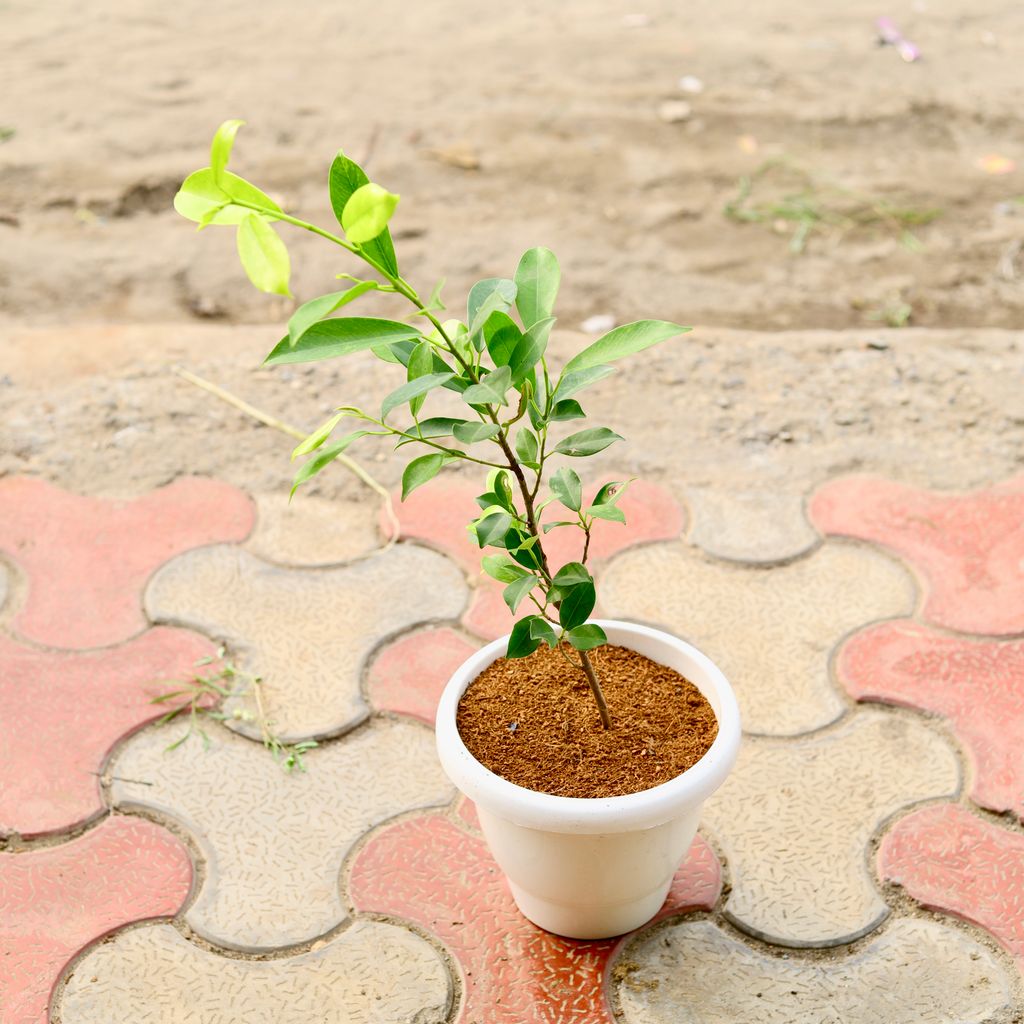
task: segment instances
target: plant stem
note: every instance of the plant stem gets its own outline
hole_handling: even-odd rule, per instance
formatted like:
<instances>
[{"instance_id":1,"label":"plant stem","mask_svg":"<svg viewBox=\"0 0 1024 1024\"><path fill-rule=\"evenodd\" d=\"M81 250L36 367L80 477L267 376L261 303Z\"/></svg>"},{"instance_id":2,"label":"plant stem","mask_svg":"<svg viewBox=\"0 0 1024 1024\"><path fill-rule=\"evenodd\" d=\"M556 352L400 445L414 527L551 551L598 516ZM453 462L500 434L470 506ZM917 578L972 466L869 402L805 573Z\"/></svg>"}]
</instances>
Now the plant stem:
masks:
<instances>
[{"instance_id":1,"label":"plant stem","mask_svg":"<svg viewBox=\"0 0 1024 1024\"><path fill-rule=\"evenodd\" d=\"M601 687L588 654L586 651L580 651L581 664L586 675L601 716L603 726L607 731L613 727Z\"/></svg>"}]
</instances>

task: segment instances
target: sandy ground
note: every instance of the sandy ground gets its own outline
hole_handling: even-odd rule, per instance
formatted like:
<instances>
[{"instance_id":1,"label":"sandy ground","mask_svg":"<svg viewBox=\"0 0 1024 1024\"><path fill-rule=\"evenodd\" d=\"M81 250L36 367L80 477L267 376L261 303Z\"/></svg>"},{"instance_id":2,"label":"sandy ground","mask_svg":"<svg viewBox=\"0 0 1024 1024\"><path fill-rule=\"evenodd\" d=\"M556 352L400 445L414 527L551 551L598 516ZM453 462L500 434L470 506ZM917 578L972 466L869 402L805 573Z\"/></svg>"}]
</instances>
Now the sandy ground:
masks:
<instances>
[{"instance_id":1,"label":"sandy ground","mask_svg":"<svg viewBox=\"0 0 1024 1024\"><path fill-rule=\"evenodd\" d=\"M205 162L210 133L228 115L246 118L234 165L301 215L331 226L324 174L336 147L366 159L372 176L405 197L393 224L404 273L425 291L444 274L453 308L475 278L510 273L524 247L549 244L563 262L561 325L573 329L591 315L651 316L698 324L696 334L604 383L587 407L631 438L616 464L678 482L804 488L833 473L862 467L942 486L969 486L1011 473L1024 460L1024 361L1019 327L1024 304L1024 175L1005 161L1024 166L1024 6L997 2L774 3L577 0L482 6L468 2L343 4L100 0L87 6L7 0L0 7L5 46L0 81L0 472L36 471L83 491L141 490L189 468L264 489L285 485L287 443L169 375L178 360L307 428L338 400L368 400L395 385L388 368L371 360L273 373L256 368L292 305L254 292L239 270L230 231L196 233L169 208L180 178ZM354 269L317 238L290 234L298 299L331 289L335 272ZM790 251L794 226L768 207L796 193L827 222L812 229L802 253ZM925 56L912 65L875 41L874 18L893 17ZM767 160L785 163L757 178L749 201L763 222L739 223L724 208ZM891 209L937 213L909 245ZM327 493L358 486L340 473L321 484ZM382 456L379 474L393 482L400 463ZM698 78L702 92L682 91L681 76ZM563 333L555 349L580 342ZM884 330L909 316L910 329Z\"/></svg>"}]
</instances>

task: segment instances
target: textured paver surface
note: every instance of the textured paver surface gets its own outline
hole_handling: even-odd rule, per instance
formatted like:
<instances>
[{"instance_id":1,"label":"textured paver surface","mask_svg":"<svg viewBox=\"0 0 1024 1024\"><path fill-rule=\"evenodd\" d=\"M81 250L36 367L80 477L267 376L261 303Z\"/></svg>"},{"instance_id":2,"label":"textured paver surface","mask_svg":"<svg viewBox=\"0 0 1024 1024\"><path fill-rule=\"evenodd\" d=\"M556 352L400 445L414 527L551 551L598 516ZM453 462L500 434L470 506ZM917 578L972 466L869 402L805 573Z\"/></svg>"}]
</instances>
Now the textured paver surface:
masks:
<instances>
[{"instance_id":1,"label":"textured paver surface","mask_svg":"<svg viewBox=\"0 0 1024 1024\"><path fill-rule=\"evenodd\" d=\"M228 1024L304 1024L319 1019L357 1024L728 1024L1011 1024L1024 1014L1024 625L1023 478L967 494L946 494L861 476L823 483L812 496L794 491L636 483L622 501L630 525L602 524L593 546L603 612L663 626L704 648L734 682L747 732L735 771L705 806L700 831L657 919L625 938L582 943L542 933L521 916L479 830L475 810L442 775L431 729L440 692L457 665L510 621L498 589L482 576L464 528L477 486L445 478L398 506L403 539L388 547L377 495L338 500L245 492L212 480L187 478L127 501L75 496L36 479L0 479L0 1017L4 1024ZM175 683L228 665L239 669L219 722L205 713L187 740L188 720L152 721L174 705L152 703ZM262 743L264 726L285 744L314 736L319 742L292 771ZM574 556L570 531L554 531L548 544L555 564Z\"/></svg>"},{"instance_id":2,"label":"textured paver surface","mask_svg":"<svg viewBox=\"0 0 1024 1024\"><path fill-rule=\"evenodd\" d=\"M663 627L695 644L718 664L732 683L741 707L745 731L788 736L823 726L841 716L846 704L830 678L829 654L847 632L872 620L912 612L916 592L906 571L886 556L842 544L826 544L805 559L770 570L736 566L710 561L684 542L646 547L618 557L607 572L602 593L606 611L612 616L635 619Z\"/></svg>"},{"instance_id":3,"label":"textured paver surface","mask_svg":"<svg viewBox=\"0 0 1024 1024\"><path fill-rule=\"evenodd\" d=\"M239 549L221 545L183 555L160 570L146 589L146 608L153 620L179 623L227 641L238 654L239 665L262 679L267 714L284 739L303 738L340 732L364 718L368 711L360 687L363 665L383 639L423 622L458 617L466 601L466 588L460 571L442 556L413 544L401 544L352 564L328 570L287 568L271 565ZM251 697L239 697L229 707L241 704L253 711Z\"/></svg>"}]
</instances>

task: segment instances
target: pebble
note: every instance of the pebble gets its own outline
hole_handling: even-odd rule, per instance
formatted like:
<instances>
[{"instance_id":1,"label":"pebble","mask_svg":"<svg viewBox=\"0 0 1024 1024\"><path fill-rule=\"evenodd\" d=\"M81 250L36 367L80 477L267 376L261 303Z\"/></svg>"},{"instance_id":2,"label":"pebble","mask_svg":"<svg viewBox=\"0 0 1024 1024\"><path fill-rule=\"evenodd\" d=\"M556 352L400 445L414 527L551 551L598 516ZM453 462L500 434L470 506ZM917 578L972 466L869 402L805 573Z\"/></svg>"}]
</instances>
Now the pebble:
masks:
<instances>
[{"instance_id":1,"label":"pebble","mask_svg":"<svg viewBox=\"0 0 1024 1024\"><path fill-rule=\"evenodd\" d=\"M685 75L680 78L678 82L678 86L681 91L694 95L701 93L704 89L704 82L699 78L692 75Z\"/></svg>"},{"instance_id":2,"label":"pebble","mask_svg":"<svg viewBox=\"0 0 1024 1024\"><path fill-rule=\"evenodd\" d=\"M609 314L596 314L583 321L580 325L580 329L586 333L591 334L602 334L614 328L616 324L615 316Z\"/></svg>"},{"instance_id":3,"label":"pebble","mask_svg":"<svg viewBox=\"0 0 1024 1024\"><path fill-rule=\"evenodd\" d=\"M686 100L666 100L659 104L658 109L658 116L663 122L670 123L680 123L689 119L692 112L692 107Z\"/></svg>"}]
</instances>

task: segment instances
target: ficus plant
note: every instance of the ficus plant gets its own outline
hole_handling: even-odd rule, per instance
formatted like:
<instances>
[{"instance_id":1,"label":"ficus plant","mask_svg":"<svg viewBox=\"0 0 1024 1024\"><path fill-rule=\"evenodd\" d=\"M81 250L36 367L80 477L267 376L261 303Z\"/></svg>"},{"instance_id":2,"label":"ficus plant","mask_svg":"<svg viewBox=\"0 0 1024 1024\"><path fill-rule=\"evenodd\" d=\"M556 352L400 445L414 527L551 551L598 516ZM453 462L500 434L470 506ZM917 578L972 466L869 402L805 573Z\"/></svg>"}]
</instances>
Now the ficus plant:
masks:
<instances>
[{"instance_id":1,"label":"ficus plant","mask_svg":"<svg viewBox=\"0 0 1024 1024\"><path fill-rule=\"evenodd\" d=\"M384 399L377 413L346 404L295 448L293 457L308 456L295 478L292 494L361 438L377 437L422 450L406 465L402 478L402 500L449 465L466 462L487 468L486 486L477 501L480 511L467 527L482 551L482 570L504 585L504 600L514 615L528 601L532 612L514 622L506 657L523 658L545 643L563 653L587 678L606 729L613 724L588 652L608 641L602 627L588 621L596 602L595 582L587 566L592 530L596 521L626 522L618 502L628 482L612 482L590 490L564 458L573 462L597 454L623 438L606 426L582 426L587 418L577 396L614 371L614 361L690 330L668 321L644 320L617 327L579 351L556 373L545 357L561 275L552 251L533 247L522 256L513 278L484 279L470 288L465 319L446 317L439 284L425 300L401 274L388 226L400 198L368 179L362 167L339 151L329 171L329 199L342 231L330 231L286 212L264 192L227 169L240 120L222 123L211 144L210 165L187 176L174 200L177 212L202 227L234 227L240 260L251 282L264 292L290 296L290 258L276 225L289 225L316 234L362 262L365 276L338 273L346 287L304 302L290 317L287 333L264 360L267 366L340 358L365 350L394 365L404 381ZM369 292L395 293L411 303L409 322L349 315L346 307ZM543 536L558 528L582 531L582 557L561 566L551 566L544 549ZM431 395L443 389L459 395L465 408L459 417L424 414ZM559 506L557 518L542 522L542 513L551 505ZM361 426L338 436L343 423Z\"/></svg>"}]
</instances>

